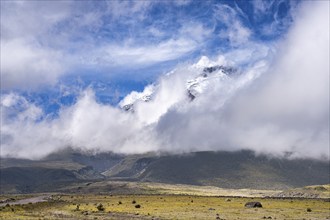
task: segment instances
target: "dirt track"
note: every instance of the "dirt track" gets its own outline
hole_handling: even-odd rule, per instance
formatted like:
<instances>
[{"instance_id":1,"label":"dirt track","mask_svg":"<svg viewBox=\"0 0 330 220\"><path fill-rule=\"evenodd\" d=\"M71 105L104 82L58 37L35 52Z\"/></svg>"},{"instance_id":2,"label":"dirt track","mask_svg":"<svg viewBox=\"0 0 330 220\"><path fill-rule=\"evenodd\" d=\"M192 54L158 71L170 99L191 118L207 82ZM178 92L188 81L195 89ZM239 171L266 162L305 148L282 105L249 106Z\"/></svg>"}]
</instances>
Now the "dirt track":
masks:
<instances>
[{"instance_id":1,"label":"dirt track","mask_svg":"<svg viewBox=\"0 0 330 220\"><path fill-rule=\"evenodd\" d=\"M18 200L16 201L0 203L0 207L7 205L7 204L12 205L19 205L33 203L43 202L47 201L48 197L49 196L37 196L39 197L35 197L24 199Z\"/></svg>"}]
</instances>

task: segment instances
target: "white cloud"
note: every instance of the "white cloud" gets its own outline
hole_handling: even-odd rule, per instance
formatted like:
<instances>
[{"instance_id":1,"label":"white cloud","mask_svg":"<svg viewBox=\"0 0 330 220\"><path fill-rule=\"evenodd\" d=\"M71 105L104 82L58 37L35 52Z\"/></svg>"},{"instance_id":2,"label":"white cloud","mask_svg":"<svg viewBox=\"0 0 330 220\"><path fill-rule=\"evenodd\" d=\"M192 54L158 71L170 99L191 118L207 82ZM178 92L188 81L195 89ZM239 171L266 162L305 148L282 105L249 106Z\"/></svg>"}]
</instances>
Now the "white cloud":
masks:
<instances>
[{"instance_id":1,"label":"white cloud","mask_svg":"<svg viewBox=\"0 0 330 220\"><path fill-rule=\"evenodd\" d=\"M271 11L271 6L273 5L275 1L273 0L267 0L269 1L261 0L256 0L251 2L254 7L254 12L255 16L259 16L259 17L263 15L263 14L267 14L269 11L270 9Z\"/></svg>"},{"instance_id":2,"label":"white cloud","mask_svg":"<svg viewBox=\"0 0 330 220\"><path fill-rule=\"evenodd\" d=\"M214 9L215 11L215 15L219 22L221 22L225 27L226 28L221 30L219 36L224 39L228 39L231 45L235 47L241 46L245 43L249 42L251 34L251 30L246 27L243 25L238 17L238 12L229 6L225 5L226 4L222 4L220 5L216 5L218 6Z\"/></svg>"},{"instance_id":3,"label":"white cloud","mask_svg":"<svg viewBox=\"0 0 330 220\"><path fill-rule=\"evenodd\" d=\"M93 91L88 89L82 93L76 104L70 107L62 108L57 119L44 119L38 122L39 118L33 117L32 111L36 106L16 94L10 94L4 97L1 107L9 113L15 112L9 108L16 105L18 100L24 100L24 107L18 116L14 114L11 118L6 116L1 127L2 131L2 155L32 158L39 158L55 150L70 146L87 150L106 151L111 151L119 153L139 153L151 151L173 151L180 152L193 150L197 143L201 143L202 139L194 144L188 143L188 136L179 139L173 138L167 139L173 134L179 135L187 132L194 135L201 127L202 120L198 119L199 115L204 114L205 110L218 109L220 104L219 96L215 95L214 92L224 92L221 97L224 101L228 98L226 89L232 87L231 92L235 91L241 83L247 84L239 80L235 82L236 86L227 86L225 81L214 81L203 98L191 103L187 95L187 80L199 75L201 70L200 66L191 66L183 65L172 72L160 78L158 86L147 87L145 92L141 94L133 92L122 101L127 102L134 98L139 98L146 93L154 92L152 99L148 102L134 102L134 113L126 112L114 107L102 104L96 102ZM218 105L214 103L210 108L209 104L214 98L218 99ZM186 119L189 123L186 128L180 121ZM205 142L200 149L210 147L206 145L211 142ZM20 115L31 115L28 120ZM172 115L178 115L182 116L176 120ZM190 117L195 116L197 120L193 122ZM27 143L31 147L25 148L23 143ZM219 59L222 65L224 59Z\"/></svg>"},{"instance_id":4,"label":"white cloud","mask_svg":"<svg viewBox=\"0 0 330 220\"><path fill-rule=\"evenodd\" d=\"M150 6L151 6L153 2L151 1L122 1L117 0L113 1L107 1L107 11L111 14L113 18L117 19L121 19L124 17L128 17L131 19L128 21L132 22L136 19L140 20L144 19Z\"/></svg>"},{"instance_id":5,"label":"white cloud","mask_svg":"<svg viewBox=\"0 0 330 220\"><path fill-rule=\"evenodd\" d=\"M120 109L110 106L103 105L96 102L93 91L88 89L82 93L80 98L75 105L66 108L62 108L59 119L46 119L39 121L37 117L41 114L40 110L34 105L27 102L24 98L14 94L9 94L3 97L1 104L3 121L1 127L1 156L10 156L37 159L57 150L70 146L87 150L104 151L113 151L119 153L123 152L128 153L139 153L154 150L153 140L150 132L147 127L142 127L130 113L123 113ZM8 114L12 113L14 108L19 101L24 103L25 107L19 110L19 114L12 118Z\"/></svg>"},{"instance_id":6,"label":"white cloud","mask_svg":"<svg viewBox=\"0 0 330 220\"><path fill-rule=\"evenodd\" d=\"M280 45L281 49L277 55L277 59L268 72L261 80L256 82L256 87L237 97L228 108L225 122L232 126L230 130L235 131L233 140L236 145L248 147L261 152L283 153L285 151L292 151L298 156L311 156L315 157L324 156L329 157L329 73L329 2L306 2L300 12L300 18L295 24L284 42Z\"/></svg>"},{"instance_id":7,"label":"white cloud","mask_svg":"<svg viewBox=\"0 0 330 220\"><path fill-rule=\"evenodd\" d=\"M281 34L281 32L290 26L293 18L296 16L297 8L298 4L299 6L299 1L295 1L273 0L256 0L251 2L253 6L254 15L254 20L260 22L264 22L265 16L273 15L272 16L271 20L272 21L260 26L260 30L263 35L268 36L275 36ZM285 14L283 14L283 9L284 11Z\"/></svg>"},{"instance_id":8,"label":"white cloud","mask_svg":"<svg viewBox=\"0 0 330 220\"><path fill-rule=\"evenodd\" d=\"M98 69L122 66L128 68L137 69L150 65L182 58L198 49L204 39L210 32L199 23L193 28L191 27L197 23L182 24L183 28L177 28L168 32L159 26L157 22L143 26L143 20L149 16L149 10L155 3L148 1L109 1L96 4L89 2L84 3L69 1L7 1L2 3L1 24L1 54L7 54L1 57L1 88L6 90L15 89L28 90L32 88L37 88L41 85L53 85L57 83L59 78L76 72L76 69L81 69L93 67ZM135 28L141 26L151 28L146 32L142 29ZM129 34L124 34L127 30ZM107 70L108 74L112 72Z\"/></svg>"},{"instance_id":9,"label":"white cloud","mask_svg":"<svg viewBox=\"0 0 330 220\"><path fill-rule=\"evenodd\" d=\"M84 149L125 153L138 153L152 151L184 152L206 150L226 150L251 149L257 152L275 155L284 155L288 152L297 157L329 158L329 2L304 2L298 15L296 22L284 40L279 44L275 55L275 47L248 42L234 53L221 54L217 61L209 61L204 57L199 64L241 64L240 74L230 77L221 77L208 84L201 95L191 102L187 95L187 80L198 76L203 68L198 65L180 65L169 74L162 76L154 90L153 99L148 102L137 102L132 113L123 111L115 107L99 103L95 99L93 91L89 89L85 91L74 105L61 109L58 119L42 119L43 113L38 107L16 94L9 94L1 99L2 116L1 135L1 156L33 157L38 158L63 147L70 146ZM171 59L189 52L186 48L195 48L194 41L179 39L160 43L158 47L153 46L145 47L128 46L123 50L113 46L109 48L116 59L130 57L133 63L143 64L152 61ZM128 96L126 101L134 95L142 95L133 93ZM16 105L24 107L15 110ZM144 55L147 50L150 55Z\"/></svg>"},{"instance_id":10,"label":"white cloud","mask_svg":"<svg viewBox=\"0 0 330 220\"><path fill-rule=\"evenodd\" d=\"M196 42L190 39L182 38L177 39L172 39L161 42L158 44L154 44L142 46L138 46L129 44L120 46L118 45L106 45L98 49L94 52L92 56L89 55L88 57L84 58L84 62L88 62L95 63L102 65L121 66L130 66L135 65L146 66L162 62L173 60L182 57L195 50L198 46ZM91 60L86 60L92 58Z\"/></svg>"},{"instance_id":11,"label":"white cloud","mask_svg":"<svg viewBox=\"0 0 330 220\"><path fill-rule=\"evenodd\" d=\"M191 0L176 0L178 1L173 1L174 4L178 6L184 6L188 5L193 1Z\"/></svg>"},{"instance_id":12,"label":"white cloud","mask_svg":"<svg viewBox=\"0 0 330 220\"><path fill-rule=\"evenodd\" d=\"M164 144L172 150L186 151L195 150L225 150L250 149L257 152L278 155L284 155L290 151L293 157L302 157L329 158L329 13L329 2L319 2L313 3L309 2L302 6L300 13L300 18L293 27L286 39L281 45L274 62L266 72L249 87L240 91L222 108L220 106L213 108L222 98L223 91L219 88L210 94L202 98L203 104L184 112L172 111L162 117L158 124L158 130L160 137L166 137ZM255 74L244 76L242 80L253 79L265 70L261 61L249 70Z\"/></svg>"},{"instance_id":13,"label":"white cloud","mask_svg":"<svg viewBox=\"0 0 330 220\"><path fill-rule=\"evenodd\" d=\"M306 2L303 6L300 13L300 18L289 33L288 38L282 45L282 49L278 55L278 59L273 66L272 70L267 78L261 84L260 88L256 91L243 96L242 100L248 100L253 103L251 109L247 109L246 114L242 120L246 124L254 125L254 122L260 123L266 127L263 137L271 142L279 148L297 150L297 154L301 154L313 156L328 155L329 143L329 44L329 2ZM262 138L256 138L251 140L260 141L254 144L261 147L262 143ZM256 128L250 127L249 133L259 134ZM278 140L282 144L275 144Z\"/></svg>"},{"instance_id":14,"label":"white cloud","mask_svg":"<svg viewBox=\"0 0 330 220\"><path fill-rule=\"evenodd\" d=\"M1 26L2 30L1 39L8 40L16 38L25 38L30 40L42 36L48 32L52 26L65 19L70 15L70 1L5 1L0 3L2 8L1 13Z\"/></svg>"},{"instance_id":15,"label":"white cloud","mask_svg":"<svg viewBox=\"0 0 330 220\"><path fill-rule=\"evenodd\" d=\"M202 23L189 21L191 22L182 21L181 28L177 30L177 32L171 34L170 38L163 39L156 42L140 43L135 38L128 38L121 42L106 44L101 45L95 49L91 49L81 57L82 62L94 65L117 66L125 66L126 68L130 68L153 65L159 63L179 59L197 50L202 47L206 39L212 34L212 30L206 27L204 27ZM155 26L151 26L148 30L151 34L151 35L162 38L167 34L163 30L162 32Z\"/></svg>"},{"instance_id":16,"label":"white cloud","mask_svg":"<svg viewBox=\"0 0 330 220\"><path fill-rule=\"evenodd\" d=\"M150 27L148 30L149 33L153 36L157 37L161 37L165 36L165 32L155 27Z\"/></svg>"},{"instance_id":17,"label":"white cloud","mask_svg":"<svg viewBox=\"0 0 330 220\"><path fill-rule=\"evenodd\" d=\"M33 122L39 119L43 115L43 111L38 107L33 104L29 103L25 98L14 93L9 93L11 94L4 94L1 98L1 120L6 122L12 118L10 117L16 116L17 120L22 121L31 121Z\"/></svg>"},{"instance_id":18,"label":"white cloud","mask_svg":"<svg viewBox=\"0 0 330 220\"><path fill-rule=\"evenodd\" d=\"M33 42L27 42L22 39L16 39L12 40L5 40L1 41L1 53L6 55L1 57L1 89L13 89L17 88L24 89L32 89L44 84L55 84L59 76L64 73L62 54L55 50L43 48Z\"/></svg>"},{"instance_id":19,"label":"white cloud","mask_svg":"<svg viewBox=\"0 0 330 220\"><path fill-rule=\"evenodd\" d=\"M69 11L69 6L67 2L45 2L8 1L0 3L2 7L1 14L1 78L1 89L32 89L44 84L55 84L59 76L64 73L66 66L61 52L53 48L49 47L48 42L43 40L44 36L49 36L49 32L53 25L68 17Z\"/></svg>"},{"instance_id":20,"label":"white cloud","mask_svg":"<svg viewBox=\"0 0 330 220\"><path fill-rule=\"evenodd\" d=\"M201 44L212 34L213 30L209 28L204 27L204 26L202 23L198 22L184 22L186 23L182 24L182 28L179 31L179 35L181 36L185 36L186 38L190 38Z\"/></svg>"}]
</instances>

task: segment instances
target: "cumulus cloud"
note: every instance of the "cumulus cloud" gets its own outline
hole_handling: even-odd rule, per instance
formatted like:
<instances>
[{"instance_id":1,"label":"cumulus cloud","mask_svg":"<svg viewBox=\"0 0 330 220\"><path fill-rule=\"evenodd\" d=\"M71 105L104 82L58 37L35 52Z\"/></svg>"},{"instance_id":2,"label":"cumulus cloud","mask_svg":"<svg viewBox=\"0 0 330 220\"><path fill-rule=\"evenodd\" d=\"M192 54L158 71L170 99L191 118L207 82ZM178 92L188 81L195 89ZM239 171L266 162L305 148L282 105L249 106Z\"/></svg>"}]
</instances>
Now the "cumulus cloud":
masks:
<instances>
[{"instance_id":1,"label":"cumulus cloud","mask_svg":"<svg viewBox=\"0 0 330 220\"><path fill-rule=\"evenodd\" d=\"M123 113L120 109L105 105L96 102L94 93L90 88L82 93L80 98L75 105L62 109L59 119L47 119L39 120L42 115L42 110L17 94L9 94L2 97L1 104L2 109L1 144L1 156L20 157L37 159L57 150L65 148L69 146L85 150L98 151L113 151L119 153L140 153L154 150L153 139L151 135L151 131L141 123L137 122L135 117L128 113ZM18 112L13 119L10 115L16 109Z\"/></svg>"},{"instance_id":2,"label":"cumulus cloud","mask_svg":"<svg viewBox=\"0 0 330 220\"><path fill-rule=\"evenodd\" d=\"M239 131L236 137L237 145L244 146L255 146L254 150L263 151L275 151L279 152L288 151L303 155L316 156L324 155L328 157L329 143L329 30L329 2L309 3L303 5L300 12L300 18L295 24L283 43L275 61L268 72L261 80L256 82L256 88L238 96L228 108L226 115L226 121L236 121L237 128L233 131ZM244 107L244 111L238 110Z\"/></svg>"},{"instance_id":3,"label":"cumulus cloud","mask_svg":"<svg viewBox=\"0 0 330 220\"><path fill-rule=\"evenodd\" d=\"M215 104L221 100L220 93L213 93L202 98L209 99L197 109L190 109L186 112L171 111L160 120L158 129L162 135L167 136L169 147L175 144L177 149L183 146L189 146L195 149L203 149L214 150L221 149L232 150L246 148L259 152L280 155L290 152L292 156L329 157L329 67L328 63L329 57L329 3L319 2L314 4L306 3L301 9L300 18L293 27L286 40L281 43L279 51L274 62L261 78L254 81L253 85L240 91L222 108L213 109L209 107ZM182 129L173 129L172 123L177 124ZM263 70L257 70L260 74Z\"/></svg>"},{"instance_id":4,"label":"cumulus cloud","mask_svg":"<svg viewBox=\"0 0 330 220\"><path fill-rule=\"evenodd\" d=\"M275 46L247 41L248 35L242 39L231 40L239 49L225 53L211 59L204 57L196 64L182 64L169 73L160 77L156 83L147 87L142 93L133 92L123 99L121 106L134 100L134 112L127 112L118 107L97 102L93 90L89 89L82 92L76 103L60 110L58 118L47 118L41 109L18 94L14 93L5 94L1 99L1 156L9 156L33 158L39 158L51 152L68 146L82 149L100 151L110 151L118 153L142 153L150 151L185 152L208 150L229 150L250 149L260 153L282 156L290 153L292 157L329 158L329 2L320 1L316 2L305 2L301 6L297 19L286 37ZM237 67L235 74L227 75L219 71L205 79L202 68L218 65ZM139 62L150 59L157 60L156 49L149 48L155 58L145 56L138 48L124 50L123 54L142 58ZM188 94L187 89L194 81L203 83L200 93L193 101ZM181 51L176 41L171 41L167 49L176 47ZM148 102L141 100L146 95L152 96ZM173 55L165 53L161 55L170 59Z\"/></svg>"}]
</instances>

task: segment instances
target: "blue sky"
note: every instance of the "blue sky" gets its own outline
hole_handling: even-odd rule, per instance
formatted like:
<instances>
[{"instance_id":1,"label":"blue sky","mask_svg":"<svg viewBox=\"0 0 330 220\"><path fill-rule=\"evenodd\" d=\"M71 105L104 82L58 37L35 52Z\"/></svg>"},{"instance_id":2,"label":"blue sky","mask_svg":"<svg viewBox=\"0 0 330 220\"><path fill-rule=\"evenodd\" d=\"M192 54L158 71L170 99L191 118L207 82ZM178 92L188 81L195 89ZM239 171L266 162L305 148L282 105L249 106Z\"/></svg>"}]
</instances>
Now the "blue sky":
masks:
<instances>
[{"instance_id":1,"label":"blue sky","mask_svg":"<svg viewBox=\"0 0 330 220\"><path fill-rule=\"evenodd\" d=\"M267 0L244 1L240 0L206 1L183 0L163 1L100 1L46 1L28 1L2 0L1 5L1 155L30 158L38 158L68 146L81 149L122 153L142 153L150 151L165 151L186 152L201 150L229 150L250 149L263 153L281 155L291 152L298 157L306 156L317 157L328 155L329 139L329 87L329 1ZM201 66L224 65L236 68L239 74L236 79L215 81L200 97L191 103L187 99L186 83L199 75ZM153 100L147 103L137 102L134 113L123 112L120 108L121 104L148 93L153 88ZM311 145L316 147L312 152Z\"/></svg>"}]
</instances>

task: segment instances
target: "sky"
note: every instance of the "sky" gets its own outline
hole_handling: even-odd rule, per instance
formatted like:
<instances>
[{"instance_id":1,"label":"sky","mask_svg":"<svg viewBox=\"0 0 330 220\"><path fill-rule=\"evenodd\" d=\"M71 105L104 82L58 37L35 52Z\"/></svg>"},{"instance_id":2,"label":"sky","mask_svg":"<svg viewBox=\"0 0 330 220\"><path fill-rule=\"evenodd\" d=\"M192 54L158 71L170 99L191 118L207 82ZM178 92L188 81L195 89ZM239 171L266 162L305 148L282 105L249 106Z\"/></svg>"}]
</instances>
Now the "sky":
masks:
<instances>
[{"instance_id":1,"label":"sky","mask_svg":"<svg viewBox=\"0 0 330 220\"><path fill-rule=\"evenodd\" d=\"M305 157L329 159L329 1L301 1L269 0L241 1L237 0L211 1L193 1L187 0L167 1L1 1L1 147L0 156L37 159L67 147L94 152L145 153L150 151L176 153L211 150L216 151L232 151L246 149L272 156L299 158ZM219 75L203 81L197 98L191 101L187 95L187 84L198 80L204 68L218 65L234 68L236 74L232 76ZM134 103L134 111L124 111L122 106ZM150 95L152 100L145 102L140 100L146 95Z\"/></svg>"}]
</instances>

